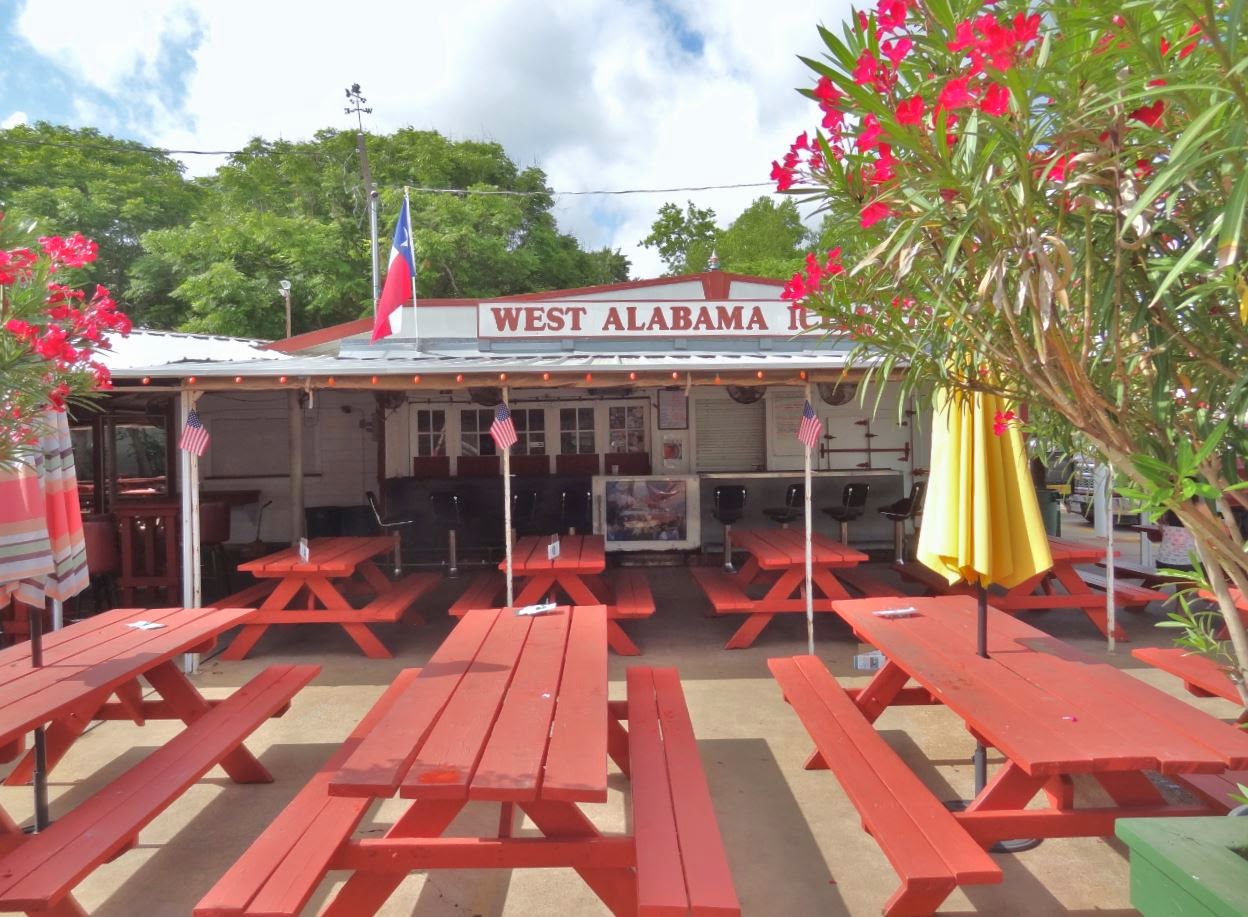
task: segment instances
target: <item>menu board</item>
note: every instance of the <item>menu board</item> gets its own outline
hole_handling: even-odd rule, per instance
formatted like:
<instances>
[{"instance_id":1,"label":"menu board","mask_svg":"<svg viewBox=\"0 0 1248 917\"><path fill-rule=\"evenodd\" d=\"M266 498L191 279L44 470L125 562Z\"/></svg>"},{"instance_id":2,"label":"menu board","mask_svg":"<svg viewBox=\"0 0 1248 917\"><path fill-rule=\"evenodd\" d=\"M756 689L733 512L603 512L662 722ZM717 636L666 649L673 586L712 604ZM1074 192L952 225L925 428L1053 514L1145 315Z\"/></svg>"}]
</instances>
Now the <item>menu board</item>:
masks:
<instances>
[{"instance_id":1,"label":"menu board","mask_svg":"<svg viewBox=\"0 0 1248 917\"><path fill-rule=\"evenodd\" d=\"M683 430L688 428L688 396L683 390L675 389L660 389L658 393L658 406L659 410L658 429L663 430Z\"/></svg>"},{"instance_id":2,"label":"menu board","mask_svg":"<svg viewBox=\"0 0 1248 917\"><path fill-rule=\"evenodd\" d=\"M770 445L773 452L778 455L801 455L804 447L795 437L800 424L805 400L802 394L778 393L772 396L769 406L770 422Z\"/></svg>"}]
</instances>

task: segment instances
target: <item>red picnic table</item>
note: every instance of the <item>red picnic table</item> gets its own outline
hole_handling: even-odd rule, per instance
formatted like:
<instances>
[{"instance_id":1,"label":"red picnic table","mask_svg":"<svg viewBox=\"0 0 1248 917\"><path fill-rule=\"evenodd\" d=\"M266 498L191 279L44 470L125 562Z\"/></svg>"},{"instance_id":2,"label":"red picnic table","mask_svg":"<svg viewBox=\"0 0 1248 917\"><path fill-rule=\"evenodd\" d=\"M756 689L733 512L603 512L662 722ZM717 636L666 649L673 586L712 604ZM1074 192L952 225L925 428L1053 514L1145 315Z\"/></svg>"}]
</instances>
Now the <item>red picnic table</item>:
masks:
<instances>
[{"instance_id":1,"label":"red picnic table","mask_svg":"<svg viewBox=\"0 0 1248 917\"><path fill-rule=\"evenodd\" d=\"M706 594L716 614L745 614L750 615L726 644L727 649L748 648L777 613L806 612L806 603L802 593L805 580L805 547L804 530L733 528L733 546L750 553L749 561L737 572L732 574L710 567L693 568L693 576ZM818 532L811 534L812 548L812 583L816 591L812 609L817 612L832 612L832 600L849 598L850 594L837 576L837 572L868 561L867 555ZM745 591L752 586L766 587L766 593L754 599Z\"/></svg>"},{"instance_id":2,"label":"red picnic table","mask_svg":"<svg viewBox=\"0 0 1248 917\"><path fill-rule=\"evenodd\" d=\"M814 656L769 661L773 672L816 743L822 762L831 767L903 880L900 914L934 909L956 884L1001 881L990 860L976 860L966 836L982 848L1009 838L1110 837L1118 818L1218 814L1214 805L1168 802L1147 775L1219 774L1248 765L1248 736L1133 677L998 610L988 609L988 659L976 655L976 603L972 597L951 596L932 598L872 598L833 603L860 639L878 648L888 661L863 689L845 691ZM942 704L963 720L970 732L1005 756L1005 762L965 810L949 814L877 733L867 727L891 704ZM1110 799L1080 805L1074 776L1089 776ZM1048 805L1029 807L1031 800L1043 791ZM880 820L882 811L895 816L895 821Z\"/></svg>"},{"instance_id":3,"label":"red picnic table","mask_svg":"<svg viewBox=\"0 0 1248 917\"><path fill-rule=\"evenodd\" d=\"M513 583L516 588L513 608L546 601L568 601L574 605L604 605L607 610L607 637L610 647L620 655L640 655L640 651L619 624L619 620L647 617L655 611L654 600L644 575L640 570L615 570L609 579L603 576L606 567L604 535L525 536L517 539L512 552ZM480 575L448 610L457 617L470 610L497 607L504 603L505 581L494 572ZM550 544L558 542L557 556L551 557ZM505 570L505 561L499 564L499 570Z\"/></svg>"},{"instance_id":4,"label":"red picnic table","mask_svg":"<svg viewBox=\"0 0 1248 917\"><path fill-rule=\"evenodd\" d=\"M263 599L240 633L222 653L224 660L242 660L259 640L269 626L320 623L339 624L369 658L392 658L390 653L371 631L369 624L397 622L424 595L438 584L440 575L432 572L412 573L396 581L389 580L373 560L394 550L395 542L391 536L360 537L346 536L313 539L308 542L308 559L304 562L296 546L238 566L240 570L251 574L262 581L218 602L217 606L254 604ZM348 587L369 597L367 603L357 609L342 591Z\"/></svg>"},{"instance_id":5,"label":"red picnic table","mask_svg":"<svg viewBox=\"0 0 1248 917\"><path fill-rule=\"evenodd\" d=\"M468 611L422 670L405 670L333 758L196 907L196 915L300 913L330 870L352 872L328 904L327 914L374 914L412 870L483 868L573 868L614 914L740 914L676 670L630 667L627 701L609 702L607 695L607 615L603 606L561 607L548 614L522 616L503 609ZM603 836L579 806L608 798L608 755L630 777L631 835ZM486 837L442 836L466 804L500 803L497 834ZM356 827L375 802L397 795L411 803L380 837L354 837ZM543 836L515 836L517 810L526 814Z\"/></svg>"},{"instance_id":6,"label":"red picnic table","mask_svg":"<svg viewBox=\"0 0 1248 917\"><path fill-rule=\"evenodd\" d=\"M48 769L55 765L94 720L131 720L140 726L149 720L181 719L187 728L93 795L58 817L37 835L27 835L0 809L0 911L83 914L69 892L87 873L137 843L138 832L218 762L237 783L272 782L271 774L241 743L266 719L284 712L293 696L321 670L317 665L278 665L269 667L224 700L206 700L179 667L181 653L210 651L219 634L247 619L251 609L164 609L113 609L44 636L44 666L31 666L29 643L0 651L0 745L9 752L6 761L22 752L24 734L39 726L47 726ZM24 783L32 776L30 757L21 761L6 783ZM144 699L140 676L155 692L158 699ZM117 743L117 754L129 751L129 743Z\"/></svg>"},{"instance_id":7,"label":"red picnic table","mask_svg":"<svg viewBox=\"0 0 1248 917\"><path fill-rule=\"evenodd\" d=\"M1048 541L1053 561L1052 568L1008 590L992 590L989 600L993 607L1010 613L1064 609L1078 609L1083 611L1102 633L1108 636L1108 617L1106 606L1107 581L1103 574L1081 571L1075 565L1096 563L1105 559L1105 550L1096 546L1049 536ZM973 587L961 582L950 585L940 576L918 562L892 565L904 578L918 582L928 588L929 594L971 595ZM1115 603L1131 611L1139 611L1150 602L1169 599L1165 593L1117 580L1115 584ZM1129 641L1121 625L1116 625L1114 635L1116 640Z\"/></svg>"}]
</instances>

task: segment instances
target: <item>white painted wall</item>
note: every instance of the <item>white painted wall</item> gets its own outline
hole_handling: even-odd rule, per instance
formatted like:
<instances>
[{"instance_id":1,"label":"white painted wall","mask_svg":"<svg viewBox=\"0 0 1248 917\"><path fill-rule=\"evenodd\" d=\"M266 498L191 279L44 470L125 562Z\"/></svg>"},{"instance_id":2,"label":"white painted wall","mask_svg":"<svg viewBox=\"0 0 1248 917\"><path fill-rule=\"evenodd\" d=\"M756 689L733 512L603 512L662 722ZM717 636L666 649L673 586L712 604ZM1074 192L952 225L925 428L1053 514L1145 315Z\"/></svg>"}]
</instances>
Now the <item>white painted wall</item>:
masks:
<instances>
[{"instance_id":1,"label":"white painted wall","mask_svg":"<svg viewBox=\"0 0 1248 917\"><path fill-rule=\"evenodd\" d=\"M261 538L272 543L289 540L289 460L287 394L280 392L211 392L203 395L197 406L212 439L200 466L202 491L260 489L260 504L236 508L232 513L231 542L249 542L255 538L258 506L271 499L273 503L263 511ZM376 490L377 447L374 432L375 404L372 392L316 391L311 406L305 409L305 506L357 506L365 503L365 490Z\"/></svg>"}]
</instances>

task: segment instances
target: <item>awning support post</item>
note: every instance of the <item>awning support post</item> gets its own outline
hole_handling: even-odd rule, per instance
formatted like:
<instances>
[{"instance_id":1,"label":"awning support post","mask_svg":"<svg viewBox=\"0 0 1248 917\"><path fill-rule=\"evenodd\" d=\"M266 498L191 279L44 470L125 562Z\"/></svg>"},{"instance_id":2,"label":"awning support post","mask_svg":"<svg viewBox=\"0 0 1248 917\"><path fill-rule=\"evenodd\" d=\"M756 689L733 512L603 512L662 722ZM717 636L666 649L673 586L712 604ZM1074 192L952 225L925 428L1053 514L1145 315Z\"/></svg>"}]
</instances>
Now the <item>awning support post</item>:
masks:
<instances>
[{"instance_id":1,"label":"awning support post","mask_svg":"<svg viewBox=\"0 0 1248 917\"><path fill-rule=\"evenodd\" d=\"M301 393L297 390L293 389L288 392L289 449L290 457L289 461L290 523L290 542L292 546L298 544L304 533L304 521L305 517L303 479L303 420L301 400Z\"/></svg>"},{"instance_id":2,"label":"awning support post","mask_svg":"<svg viewBox=\"0 0 1248 917\"><path fill-rule=\"evenodd\" d=\"M199 480L199 457L189 450L179 448L181 490L182 550L182 600L185 608L199 608L202 602ZM202 393L184 389L180 393L180 429L185 429L188 418ZM183 657L183 668L189 674L198 670L199 654L186 653Z\"/></svg>"}]
</instances>

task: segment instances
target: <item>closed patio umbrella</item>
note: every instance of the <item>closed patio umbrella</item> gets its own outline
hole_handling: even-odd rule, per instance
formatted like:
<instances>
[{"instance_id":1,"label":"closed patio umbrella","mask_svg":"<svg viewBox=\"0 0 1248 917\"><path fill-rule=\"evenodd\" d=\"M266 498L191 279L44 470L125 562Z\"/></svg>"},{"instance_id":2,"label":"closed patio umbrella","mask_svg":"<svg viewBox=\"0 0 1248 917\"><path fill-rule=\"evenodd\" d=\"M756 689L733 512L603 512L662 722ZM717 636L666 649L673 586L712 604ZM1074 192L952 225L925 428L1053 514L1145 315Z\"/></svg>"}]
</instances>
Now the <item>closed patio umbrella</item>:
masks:
<instances>
[{"instance_id":1,"label":"closed patio umbrella","mask_svg":"<svg viewBox=\"0 0 1248 917\"><path fill-rule=\"evenodd\" d=\"M977 586L977 653L987 658L987 587L994 583L1009 589L1052 567L1052 560L1019 429L1011 424L994 430L1008 406L996 395L958 390L943 390L936 392L931 433L931 457L924 521L916 551L917 559L953 584L961 580ZM977 744L974 762L977 795L987 779L983 744Z\"/></svg>"},{"instance_id":2,"label":"closed patio umbrella","mask_svg":"<svg viewBox=\"0 0 1248 917\"><path fill-rule=\"evenodd\" d=\"M31 463L0 469L0 608L11 601L19 601L34 607L30 623L31 661L34 666L42 665L42 612L48 600L63 602L88 586L85 544L68 420L63 412L47 412L38 452ZM35 831L42 830L48 823L45 747L42 727L35 730Z\"/></svg>"}]
</instances>

